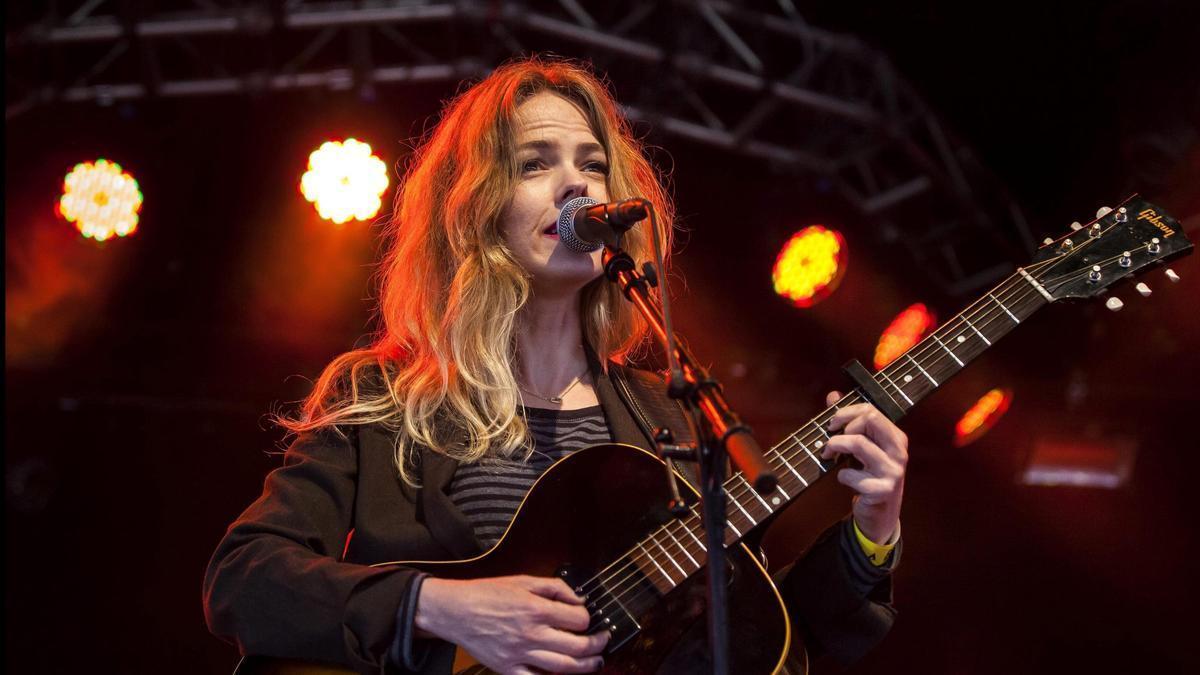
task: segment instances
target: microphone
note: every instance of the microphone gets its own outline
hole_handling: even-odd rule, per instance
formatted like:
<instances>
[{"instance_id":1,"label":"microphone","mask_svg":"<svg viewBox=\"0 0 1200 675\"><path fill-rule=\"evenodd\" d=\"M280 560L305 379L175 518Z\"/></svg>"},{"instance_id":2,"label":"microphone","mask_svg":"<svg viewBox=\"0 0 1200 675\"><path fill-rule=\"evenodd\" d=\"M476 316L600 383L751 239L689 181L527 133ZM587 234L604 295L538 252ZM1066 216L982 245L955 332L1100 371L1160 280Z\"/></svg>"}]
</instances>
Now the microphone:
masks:
<instances>
[{"instance_id":1,"label":"microphone","mask_svg":"<svg viewBox=\"0 0 1200 675\"><path fill-rule=\"evenodd\" d=\"M567 202L561 210L557 225L560 241L569 250L580 253L589 253L597 250L606 244L616 246L618 237L648 215L648 203L642 198L633 198L613 203L602 204L588 197L577 197Z\"/></svg>"}]
</instances>

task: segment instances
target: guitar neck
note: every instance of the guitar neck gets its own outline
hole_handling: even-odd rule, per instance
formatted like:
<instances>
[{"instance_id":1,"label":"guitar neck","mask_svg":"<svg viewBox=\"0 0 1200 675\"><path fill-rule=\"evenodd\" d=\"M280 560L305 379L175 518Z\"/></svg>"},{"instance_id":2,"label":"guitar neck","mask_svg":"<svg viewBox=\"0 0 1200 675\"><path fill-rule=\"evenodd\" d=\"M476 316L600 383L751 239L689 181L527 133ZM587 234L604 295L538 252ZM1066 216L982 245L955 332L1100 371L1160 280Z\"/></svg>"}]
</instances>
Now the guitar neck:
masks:
<instances>
[{"instance_id":1,"label":"guitar neck","mask_svg":"<svg viewBox=\"0 0 1200 675\"><path fill-rule=\"evenodd\" d=\"M1049 295L1023 268L1016 272L872 377L902 411L908 411L1052 299ZM829 439L828 424L839 408L869 400L861 389L856 389L785 438L764 454L778 478L778 490L768 495L759 495L740 473L733 474L724 485L728 496L726 546L735 544L800 495L808 487L833 469L833 462L818 458L824 445ZM695 506L690 516L665 524L641 542L630 555L654 585L663 591L673 588L705 564L703 527Z\"/></svg>"},{"instance_id":2,"label":"guitar neck","mask_svg":"<svg viewBox=\"0 0 1200 675\"><path fill-rule=\"evenodd\" d=\"M907 412L1049 301L1035 281L1021 269L871 377L900 410ZM819 460L820 451L829 439L828 424L839 408L867 401L868 397L860 388L855 390L795 431L766 453L769 464L776 470L783 498L778 505L754 493L740 474L734 476L725 484L731 500L729 515L730 523L745 534L832 469L831 462ZM727 544L740 538L736 531L731 531Z\"/></svg>"}]
</instances>

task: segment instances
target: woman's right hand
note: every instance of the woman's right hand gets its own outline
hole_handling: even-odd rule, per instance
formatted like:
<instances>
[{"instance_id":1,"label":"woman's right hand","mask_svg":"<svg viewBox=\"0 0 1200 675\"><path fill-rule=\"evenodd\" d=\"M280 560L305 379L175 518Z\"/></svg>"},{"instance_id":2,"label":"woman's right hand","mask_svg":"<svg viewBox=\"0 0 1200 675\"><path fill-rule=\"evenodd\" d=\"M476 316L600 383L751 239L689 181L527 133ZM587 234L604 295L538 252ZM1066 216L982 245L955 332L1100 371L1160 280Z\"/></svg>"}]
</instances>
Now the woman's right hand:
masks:
<instances>
[{"instance_id":1,"label":"woman's right hand","mask_svg":"<svg viewBox=\"0 0 1200 675\"><path fill-rule=\"evenodd\" d=\"M609 639L608 630L583 636L591 620L583 602L561 579L526 576L509 576L465 581L427 578L421 586L414 619L415 629L456 644L470 652L481 664L503 675L528 675L540 671L559 673L583 673L598 670L604 662L599 656Z\"/></svg>"}]
</instances>

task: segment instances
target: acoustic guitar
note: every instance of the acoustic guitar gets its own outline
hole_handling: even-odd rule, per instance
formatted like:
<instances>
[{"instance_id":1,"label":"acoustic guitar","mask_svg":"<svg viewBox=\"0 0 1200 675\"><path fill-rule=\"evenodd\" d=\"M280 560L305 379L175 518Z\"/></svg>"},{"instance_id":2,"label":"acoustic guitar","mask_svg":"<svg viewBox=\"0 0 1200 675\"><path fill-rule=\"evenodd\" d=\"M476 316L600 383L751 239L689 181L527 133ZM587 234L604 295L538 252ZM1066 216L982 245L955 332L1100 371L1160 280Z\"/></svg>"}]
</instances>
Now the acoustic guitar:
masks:
<instances>
[{"instance_id":1,"label":"acoustic guitar","mask_svg":"<svg viewBox=\"0 0 1200 675\"><path fill-rule=\"evenodd\" d=\"M653 673L685 642L706 639L704 572L707 558L698 505L681 519L668 514L664 465L655 455L632 446L609 444L579 450L556 463L535 482L505 534L493 548L474 559L454 561L395 561L380 564L414 567L443 578L468 579L520 574L561 577L584 598L592 619L588 632L611 632L602 673ZM783 602L769 575L743 540L835 467L818 455L830 437L826 427L837 408L869 400L894 411L906 412L1043 306L1061 300L1099 297L1118 282L1145 272L1193 249L1179 223L1158 207L1134 196L1114 210L1102 209L1096 219L1056 240L1047 240L1027 267L1022 267L871 378L870 386L860 386L765 453L779 480L777 491L760 496L738 472L727 480L728 524L725 534L730 573L729 613L731 673L779 673L787 660L791 671L806 668ZM237 673L346 673L336 667L294 661L246 658ZM461 649L456 669L472 661ZM1108 299L1110 309L1120 309L1116 297ZM477 665L469 672L489 672Z\"/></svg>"}]
</instances>

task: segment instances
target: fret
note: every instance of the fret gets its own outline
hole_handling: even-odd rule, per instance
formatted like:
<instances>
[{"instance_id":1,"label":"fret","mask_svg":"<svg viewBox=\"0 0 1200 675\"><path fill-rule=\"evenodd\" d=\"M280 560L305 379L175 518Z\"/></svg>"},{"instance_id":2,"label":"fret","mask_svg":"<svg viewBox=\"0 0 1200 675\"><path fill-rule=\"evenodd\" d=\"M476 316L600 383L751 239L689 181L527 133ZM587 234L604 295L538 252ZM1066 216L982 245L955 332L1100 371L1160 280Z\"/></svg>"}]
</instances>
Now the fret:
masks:
<instances>
[{"instance_id":1,"label":"fret","mask_svg":"<svg viewBox=\"0 0 1200 675\"><path fill-rule=\"evenodd\" d=\"M739 500L735 498L734 499L731 494L729 501L741 511L750 522L752 526L757 524L757 521L755 521L741 504ZM732 524L732 517L727 514L727 518ZM738 476L741 476L739 472Z\"/></svg>"},{"instance_id":2,"label":"fret","mask_svg":"<svg viewBox=\"0 0 1200 675\"><path fill-rule=\"evenodd\" d=\"M676 585L674 581L671 577L648 552L640 542L637 545L641 551L644 558L648 560L658 571L663 578L668 582L668 588L674 587Z\"/></svg>"},{"instance_id":3,"label":"fret","mask_svg":"<svg viewBox=\"0 0 1200 675\"><path fill-rule=\"evenodd\" d=\"M700 548L702 552L707 553L707 548L699 537L697 537L692 527L685 522L683 526L684 531L695 541ZM693 520L699 523L699 519L694 515L689 520Z\"/></svg>"},{"instance_id":4,"label":"fret","mask_svg":"<svg viewBox=\"0 0 1200 675\"><path fill-rule=\"evenodd\" d=\"M676 545L685 555L697 569L701 566L691 555L688 551L670 531L669 527L664 527L663 530L671 539Z\"/></svg>"},{"instance_id":5,"label":"fret","mask_svg":"<svg viewBox=\"0 0 1200 675\"><path fill-rule=\"evenodd\" d=\"M808 448L804 443L794 436L793 436L798 444L803 450L816 464L821 471L825 473L825 469L818 459Z\"/></svg>"},{"instance_id":6,"label":"fret","mask_svg":"<svg viewBox=\"0 0 1200 675\"><path fill-rule=\"evenodd\" d=\"M904 355L910 362L914 364L917 368L933 385L935 387L939 386L938 382L933 378L929 374L921 365L906 352Z\"/></svg>"},{"instance_id":7,"label":"fret","mask_svg":"<svg viewBox=\"0 0 1200 675\"><path fill-rule=\"evenodd\" d=\"M897 392L908 402L910 407L916 405L909 396L899 387L892 381L885 371L881 370L880 373ZM898 406L900 404L896 402Z\"/></svg>"},{"instance_id":8,"label":"fret","mask_svg":"<svg viewBox=\"0 0 1200 675\"><path fill-rule=\"evenodd\" d=\"M782 453L777 451L777 456L779 456L783 464L801 482L804 487L808 486L808 481L800 474L796 470Z\"/></svg>"},{"instance_id":9,"label":"fret","mask_svg":"<svg viewBox=\"0 0 1200 675\"><path fill-rule=\"evenodd\" d=\"M746 480L744 474L738 473L736 475L742 482L753 496L762 504L768 515L774 512L771 507Z\"/></svg>"},{"instance_id":10,"label":"fret","mask_svg":"<svg viewBox=\"0 0 1200 675\"><path fill-rule=\"evenodd\" d=\"M971 321L964 316L963 319L967 324L984 342L987 346L991 346L991 341L987 339Z\"/></svg>"},{"instance_id":11,"label":"fret","mask_svg":"<svg viewBox=\"0 0 1200 675\"><path fill-rule=\"evenodd\" d=\"M687 579L688 574L679 564L671 554L667 550L658 539L657 537L651 537L650 539L655 543L665 556L680 572L682 579Z\"/></svg>"},{"instance_id":12,"label":"fret","mask_svg":"<svg viewBox=\"0 0 1200 675\"><path fill-rule=\"evenodd\" d=\"M947 341L957 344L956 352L964 362L969 362L979 355L986 351L988 344L983 337L978 335L964 316L961 323L952 320L949 325L953 327L955 335L951 337L950 333L945 333Z\"/></svg>"},{"instance_id":13,"label":"fret","mask_svg":"<svg viewBox=\"0 0 1200 675\"><path fill-rule=\"evenodd\" d=\"M931 337L958 365L962 369L965 365L937 336L935 332Z\"/></svg>"},{"instance_id":14,"label":"fret","mask_svg":"<svg viewBox=\"0 0 1200 675\"><path fill-rule=\"evenodd\" d=\"M737 536L737 538L741 538L743 536L741 532L734 524L732 518L727 517L727 521L728 527L734 531Z\"/></svg>"},{"instance_id":15,"label":"fret","mask_svg":"<svg viewBox=\"0 0 1200 675\"><path fill-rule=\"evenodd\" d=\"M1009 309L1009 308L999 301L990 291L987 295L998 305L1003 309L1014 322L1019 325L1020 321Z\"/></svg>"}]
</instances>

